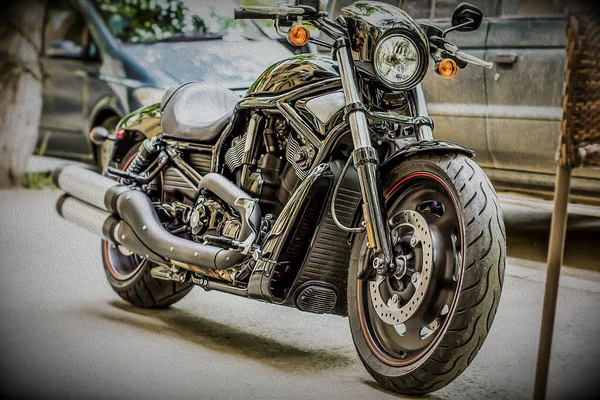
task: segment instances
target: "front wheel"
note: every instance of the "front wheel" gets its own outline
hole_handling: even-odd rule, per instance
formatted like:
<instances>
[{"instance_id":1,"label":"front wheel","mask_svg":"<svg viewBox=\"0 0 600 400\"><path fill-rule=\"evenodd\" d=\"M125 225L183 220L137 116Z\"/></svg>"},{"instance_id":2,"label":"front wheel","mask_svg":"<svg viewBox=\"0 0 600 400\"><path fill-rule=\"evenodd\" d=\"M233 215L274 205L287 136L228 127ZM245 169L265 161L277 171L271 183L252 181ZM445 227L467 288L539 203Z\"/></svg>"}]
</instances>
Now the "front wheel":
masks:
<instances>
[{"instance_id":1,"label":"front wheel","mask_svg":"<svg viewBox=\"0 0 600 400\"><path fill-rule=\"evenodd\" d=\"M443 388L464 371L480 349L490 329L499 302L504 274L506 249L503 219L496 194L489 180L475 162L460 154L440 155L422 154L411 157L392 169L383 173L383 189L393 244L396 269L385 276L378 275L367 280L357 279L358 271L371 268L373 256L364 234L356 237L353 245L348 285L348 315L354 342L361 360L371 375L385 388L404 394L421 395Z\"/></svg>"}]
</instances>

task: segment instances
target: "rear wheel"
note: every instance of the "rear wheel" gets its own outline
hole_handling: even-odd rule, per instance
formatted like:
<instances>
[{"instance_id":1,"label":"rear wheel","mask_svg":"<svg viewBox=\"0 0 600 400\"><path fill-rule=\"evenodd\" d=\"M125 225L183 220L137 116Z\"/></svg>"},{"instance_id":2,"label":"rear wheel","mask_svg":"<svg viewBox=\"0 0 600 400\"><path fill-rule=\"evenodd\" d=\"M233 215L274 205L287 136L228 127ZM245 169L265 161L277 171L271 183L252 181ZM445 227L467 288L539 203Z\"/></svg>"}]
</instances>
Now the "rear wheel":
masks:
<instances>
[{"instance_id":1,"label":"rear wheel","mask_svg":"<svg viewBox=\"0 0 600 400\"><path fill-rule=\"evenodd\" d=\"M160 280L152 278L150 270L157 265L135 254L120 246L116 246L102 239L102 254L104 268L109 284L121 298L138 307L145 308L154 308L167 307L183 298L192 288L191 284ZM119 167L125 170L136 154L139 146L134 146L124 158Z\"/></svg>"},{"instance_id":2,"label":"rear wheel","mask_svg":"<svg viewBox=\"0 0 600 400\"><path fill-rule=\"evenodd\" d=\"M383 184L397 267L393 273L365 280L356 279L359 268L371 268L372 257L364 235L356 237L352 252L348 291L348 312L353 339L363 364L375 379L384 387L404 394L421 395L443 388L463 372L478 352L491 326L499 301L505 266L505 240L503 220L495 192L486 176L474 162L460 154L438 155L425 154L411 157L384 175Z\"/></svg>"}]
</instances>

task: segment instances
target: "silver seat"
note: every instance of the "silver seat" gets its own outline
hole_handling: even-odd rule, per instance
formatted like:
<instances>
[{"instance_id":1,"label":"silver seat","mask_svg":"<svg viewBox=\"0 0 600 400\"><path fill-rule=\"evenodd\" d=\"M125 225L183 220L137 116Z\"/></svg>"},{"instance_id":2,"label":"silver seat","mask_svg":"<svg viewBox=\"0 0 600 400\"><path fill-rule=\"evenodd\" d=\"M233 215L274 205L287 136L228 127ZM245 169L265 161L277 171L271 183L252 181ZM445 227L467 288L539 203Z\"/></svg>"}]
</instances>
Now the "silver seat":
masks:
<instances>
[{"instance_id":1,"label":"silver seat","mask_svg":"<svg viewBox=\"0 0 600 400\"><path fill-rule=\"evenodd\" d=\"M163 97L161 105L161 122L164 133L170 136L205 142L212 142L218 137L229 121L237 103L240 99L234 92L219 85L206 83L188 83L181 86L168 90Z\"/></svg>"}]
</instances>

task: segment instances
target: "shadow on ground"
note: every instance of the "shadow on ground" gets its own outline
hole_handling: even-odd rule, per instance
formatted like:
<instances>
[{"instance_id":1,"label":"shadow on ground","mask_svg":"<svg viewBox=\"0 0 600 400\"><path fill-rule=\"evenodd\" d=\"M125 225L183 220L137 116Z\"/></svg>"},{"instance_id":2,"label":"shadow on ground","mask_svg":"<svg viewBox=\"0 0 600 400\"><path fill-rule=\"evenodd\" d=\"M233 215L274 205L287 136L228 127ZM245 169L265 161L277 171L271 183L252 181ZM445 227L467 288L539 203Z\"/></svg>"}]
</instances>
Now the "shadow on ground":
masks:
<instances>
[{"instance_id":1,"label":"shadow on ground","mask_svg":"<svg viewBox=\"0 0 600 400\"><path fill-rule=\"evenodd\" d=\"M355 360L340 353L319 349L315 350L303 348L271 338L257 335L246 331L240 328L202 317L177 308L146 310L136 308L122 301L111 301L110 305L126 313L117 312L113 313L94 309L83 310L88 315L95 315L104 319L146 330L159 334L185 340L193 344L215 351L258 361L286 372L307 373L343 368L355 364Z\"/></svg>"},{"instance_id":2,"label":"shadow on ground","mask_svg":"<svg viewBox=\"0 0 600 400\"><path fill-rule=\"evenodd\" d=\"M430 393L422 397L418 396L399 395L398 393L385 389L379 385L376 381L364 379L360 381L365 385L370 387L382 393L399 397L404 400L422 399L435 400L441 400L442 398Z\"/></svg>"}]
</instances>

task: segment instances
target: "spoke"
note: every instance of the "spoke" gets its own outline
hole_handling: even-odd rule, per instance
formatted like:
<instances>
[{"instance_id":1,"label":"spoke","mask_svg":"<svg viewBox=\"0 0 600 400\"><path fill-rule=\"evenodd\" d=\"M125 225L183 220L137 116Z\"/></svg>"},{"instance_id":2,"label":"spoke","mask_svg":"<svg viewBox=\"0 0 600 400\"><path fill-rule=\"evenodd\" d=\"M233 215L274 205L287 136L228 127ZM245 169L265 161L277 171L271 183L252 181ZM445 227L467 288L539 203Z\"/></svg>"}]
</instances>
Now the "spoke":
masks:
<instances>
[{"instance_id":1,"label":"spoke","mask_svg":"<svg viewBox=\"0 0 600 400\"><path fill-rule=\"evenodd\" d=\"M449 239L451 234L457 229L455 216L450 213L447 213L441 217L431 217L430 216L431 220L426 221L431 225L435 226L438 230L444 239Z\"/></svg>"},{"instance_id":2,"label":"spoke","mask_svg":"<svg viewBox=\"0 0 600 400\"><path fill-rule=\"evenodd\" d=\"M416 318L409 318L404 324L406 328L405 332L405 336L408 337L417 337L418 339L420 332L421 329L424 325L424 323Z\"/></svg>"},{"instance_id":3,"label":"spoke","mask_svg":"<svg viewBox=\"0 0 600 400\"><path fill-rule=\"evenodd\" d=\"M397 334L402 337L405 336L406 332L406 326L403 322L402 324L394 325L394 329L395 329Z\"/></svg>"}]
</instances>

